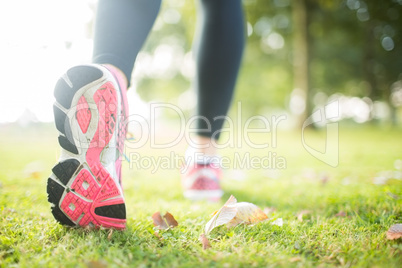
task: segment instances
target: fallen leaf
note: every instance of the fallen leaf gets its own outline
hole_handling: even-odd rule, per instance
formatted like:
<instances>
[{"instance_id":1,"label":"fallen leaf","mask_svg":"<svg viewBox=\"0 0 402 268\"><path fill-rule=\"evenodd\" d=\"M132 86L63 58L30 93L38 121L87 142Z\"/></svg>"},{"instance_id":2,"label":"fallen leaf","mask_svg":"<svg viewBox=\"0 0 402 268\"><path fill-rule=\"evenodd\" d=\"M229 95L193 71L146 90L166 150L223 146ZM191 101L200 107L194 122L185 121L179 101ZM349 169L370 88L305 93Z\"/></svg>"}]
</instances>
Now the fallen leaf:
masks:
<instances>
[{"instance_id":1,"label":"fallen leaf","mask_svg":"<svg viewBox=\"0 0 402 268\"><path fill-rule=\"evenodd\" d=\"M203 246L204 251L205 250L209 248L211 248L211 247L210 243L208 239L204 233L202 233L199 238L199 239Z\"/></svg>"},{"instance_id":2,"label":"fallen leaf","mask_svg":"<svg viewBox=\"0 0 402 268\"><path fill-rule=\"evenodd\" d=\"M402 237L402 224L395 224L391 226L387 232L387 239L392 240L398 239Z\"/></svg>"},{"instance_id":3,"label":"fallen leaf","mask_svg":"<svg viewBox=\"0 0 402 268\"><path fill-rule=\"evenodd\" d=\"M346 217L347 213L346 215L346 212L342 211L340 211L336 214L334 215L337 217Z\"/></svg>"},{"instance_id":4,"label":"fallen leaf","mask_svg":"<svg viewBox=\"0 0 402 268\"><path fill-rule=\"evenodd\" d=\"M157 212L155 212L152 216L154 226L156 226L160 229L168 229L168 227L166 223L163 219L159 211Z\"/></svg>"},{"instance_id":5,"label":"fallen leaf","mask_svg":"<svg viewBox=\"0 0 402 268\"><path fill-rule=\"evenodd\" d=\"M214 214L210 221L206 224L205 229L205 235L208 235L214 228L227 223L235 217L237 212L237 208L234 206L237 202L236 198L235 198L232 194L226 203L225 203L223 207L216 212Z\"/></svg>"},{"instance_id":6,"label":"fallen leaf","mask_svg":"<svg viewBox=\"0 0 402 268\"><path fill-rule=\"evenodd\" d=\"M237 207L237 212L234 218L227 223L228 228L229 227L233 227L243 223L247 224L251 224L259 222L268 219L267 215L258 207L254 204L245 202L241 202L234 205Z\"/></svg>"},{"instance_id":7,"label":"fallen leaf","mask_svg":"<svg viewBox=\"0 0 402 268\"><path fill-rule=\"evenodd\" d=\"M178 227L178 223L173 216L173 215L168 212L166 212L164 216L162 217L164 217L166 221L168 226L172 228L176 227L177 225Z\"/></svg>"},{"instance_id":8,"label":"fallen leaf","mask_svg":"<svg viewBox=\"0 0 402 268\"><path fill-rule=\"evenodd\" d=\"M297 218L301 223L303 220L303 215L309 214L312 212L308 210L303 210L301 211L297 214Z\"/></svg>"},{"instance_id":9,"label":"fallen leaf","mask_svg":"<svg viewBox=\"0 0 402 268\"><path fill-rule=\"evenodd\" d=\"M178 226L178 222L174 219L173 215L168 212L167 211L163 217L162 217L159 211L157 212L155 212L152 216L154 226L156 226L160 229L166 230L170 228L174 228L174 227Z\"/></svg>"},{"instance_id":10,"label":"fallen leaf","mask_svg":"<svg viewBox=\"0 0 402 268\"><path fill-rule=\"evenodd\" d=\"M102 261L90 261L87 263L87 267L90 268L105 268L107 267L107 263L105 261L101 260Z\"/></svg>"},{"instance_id":11,"label":"fallen leaf","mask_svg":"<svg viewBox=\"0 0 402 268\"><path fill-rule=\"evenodd\" d=\"M250 224L256 223L264 220L268 219L267 215L259 208L255 205L247 202L243 202L237 203L236 198L232 195L224 205L222 208L217 211L206 225L205 228L205 235L208 235L214 228L224 224L227 224L228 227L232 227L236 226L241 223Z\"/></svg>"}]
</instances>

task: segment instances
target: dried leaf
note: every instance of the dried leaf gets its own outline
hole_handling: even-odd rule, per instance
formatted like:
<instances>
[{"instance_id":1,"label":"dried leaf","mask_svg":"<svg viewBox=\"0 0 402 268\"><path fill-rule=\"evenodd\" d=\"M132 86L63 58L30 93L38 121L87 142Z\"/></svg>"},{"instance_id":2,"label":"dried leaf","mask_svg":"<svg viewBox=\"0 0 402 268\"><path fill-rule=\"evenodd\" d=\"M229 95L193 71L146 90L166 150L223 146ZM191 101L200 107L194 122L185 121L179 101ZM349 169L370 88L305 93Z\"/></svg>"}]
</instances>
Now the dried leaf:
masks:
<instances>
[{"instance_id":1,"label":"dried leaf","mask_svg":"<svg viewBox=\"0 0 402 268\"><path fill-rule=\"evenodd\" d=\"M255 205L251 203L245 202L237 203L236 197L231 196L221 209L216 212L211 219L205 226L205 235L207 235L216 227L225 224L229 227L233 227L237 225L242 223L251 224L259 222L268 219L267 215L259 208Z\"/></svg>"},{"instance_id":2,"label":"dried leaf","mask_svg":"<svg viewBox=\"0 0 402 268\"><path fill-rule=\"evenodd\" d=\"M167 211L163 217L162 217L159 211L157 212L155 212L152 216L154 226L156 226L160 229L166 230L170 228L174 228L174 227L178 226L178 222L174 219L173 215L168 212Z\"/></svg>"},{"instance_id":3,"label":"dried leaf","mask_svg":"<svg viewBox=\"0 0 402 268\"><path fill-rule=\"evenodd\" d=\"M398 239L402 237L402 224L395 224L391 226L387 232L387 239L392 240Z\"/></svg>"},{"instance_id":4,"label":"dried leaf","mask_svg":"<svg viewBox=\"0 0 402 268\"><path fill-rule=\"evenodd\" d=\"M105 261L101 260L102 261L90 261L87 263L87 267L90 268L105 268L107 267L107 263Z\"/></svg>"},{"instance_id":5,"label":"dried leaf","mask_svg":"<svg viewBox=\"0 0 402 268\"><path fill-rule=\"evenodd\" d=\"M233 227L239 224L243 223L247 224L251 224L255 223L268 219L267 215L259 208L255 205L251 203L245 202L241 202L234 205L237 207L237 212L235 217L227 223L228 228L229 227Z\"/></svg>"},{"instance_id":6,"label":"dried leaf","mask_svg":"<svg viewBox=\"0 0 402 268\"><path fill-rule=\"evenodd\" d=\"M233 206L237 203L236 198L232 195L224 205L223 207L216 212L208 223L206 224L205 229L205 235L207 235L216 227L227 223L235 217L237 212L237 208Z\"/></svg>"},{"instance_id":7,"label":"dried leaf","mask_svg":"<svg viewBox=\"0 0 402 268\"><path fill-rule=\"evenodd\" d=\"M178 223L173 216L173 215L168 212L166 212L164 216L163 216L167 223L167 224L170 228L174 228L174 227L178 226Z\"/></svg>"},{"instance_id":8,"label":"dried leaf","mask_svg":"<svg viewBox=\"0 0 402 268\"><path fill-rule=\"evenodd\" d=\"M334 215L337 217L346 217L347 213L346 215L346 212L342 211L340 211L336 214Z\"/></svg>"},{"instance_id":9,"label":"dried leaf","mask_svg":"<svg viewBox=\"0 0 402 268\"><path fill-rule=\"evenodd\" d=\"M303 215L308 214L309 214L312 212L308 210L304 210L300 211L297 215L297 219L301 222L303 221Z\"/></svg>"},{"instance_id":10,"label":"dried leaf","mask_svg":"<svg viewBox=\"0 0 402 268\"><path fill-rule=\"evenodd\" d=\"M211 247L210 243L208 239L204 233L202 233L199 238L199 239L203 246L204 251L205 250L209 248L211 248Z\"/></svg>"},{"instance_id":11,"label":"dried leaf","mask_svg":"<svg viewBox=\"0 0 402 268\"><path fill-rule=\"evenodd\" d=\"M159 211L158 211L156 212L152 215L152 217L154 226L156 226L160 229L168 229L168 225L166 223L163 219Z\"/></svg>"}]
</instances>

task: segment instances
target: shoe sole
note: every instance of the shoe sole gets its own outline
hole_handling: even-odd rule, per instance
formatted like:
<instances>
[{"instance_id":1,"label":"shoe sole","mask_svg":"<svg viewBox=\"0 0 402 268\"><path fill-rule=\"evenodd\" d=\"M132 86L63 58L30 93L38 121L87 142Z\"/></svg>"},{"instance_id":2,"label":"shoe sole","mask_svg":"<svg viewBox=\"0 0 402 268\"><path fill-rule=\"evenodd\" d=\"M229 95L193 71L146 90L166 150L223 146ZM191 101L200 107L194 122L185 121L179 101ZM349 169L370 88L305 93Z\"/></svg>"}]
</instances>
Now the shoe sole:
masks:
<instances>
[{"instance_id":1,"label":"shoe sole","mask_svg":"<svg viewBox=\"0 0 402 268\"><path fill-rule=\"evenodd\" d=\"M120 91L116 83L111 82L113 78L100 68L89 65L73 67L57 82L54 93L56 101L53 107L56 127L60 133L58 140L62 150L59 162L52 168L52 173L47 182L48 201L52 204L52 214L59 223L70 226L82 226L124 229L126 221L126 212L122 188L116 178L116 172L113 172L115 160L107 157L111 155L110 150L117 151L117 128L115 124L119 124L119 105L122 99Z\"/></svg>"}]
</instances>

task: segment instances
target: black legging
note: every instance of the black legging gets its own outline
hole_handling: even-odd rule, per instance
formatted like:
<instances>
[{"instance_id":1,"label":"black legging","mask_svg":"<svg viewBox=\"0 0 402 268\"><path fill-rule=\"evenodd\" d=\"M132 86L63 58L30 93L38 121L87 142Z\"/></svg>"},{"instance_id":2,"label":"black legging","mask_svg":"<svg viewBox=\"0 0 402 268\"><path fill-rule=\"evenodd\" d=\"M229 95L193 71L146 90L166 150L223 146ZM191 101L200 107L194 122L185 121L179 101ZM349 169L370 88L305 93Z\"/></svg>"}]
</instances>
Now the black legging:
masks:
<instances>
[{"instance_id":1,"label":"black legging","mask_svg":"<svg viewBox=\"0 0 402 268\"><path fill-rule=\"evenodd\" d=\"M199 0L201 9L198 17L199 29L198 34L195 38L196 72L196 86L198 97L197 115L206 119L207 122L201 118L197 122L198 135L219 139L219 133L225 120L215 118L226 115L231 102L244 46L244 26L241 0ZM112 64L124 72L128 80L130 80L135 60L152 27L161 5L161 0L99 0L95 25L95 30L93 62L101 64ZM211 127L210 131L205 131L209 127L207 121Z\"/></svg>"}]
</instances>

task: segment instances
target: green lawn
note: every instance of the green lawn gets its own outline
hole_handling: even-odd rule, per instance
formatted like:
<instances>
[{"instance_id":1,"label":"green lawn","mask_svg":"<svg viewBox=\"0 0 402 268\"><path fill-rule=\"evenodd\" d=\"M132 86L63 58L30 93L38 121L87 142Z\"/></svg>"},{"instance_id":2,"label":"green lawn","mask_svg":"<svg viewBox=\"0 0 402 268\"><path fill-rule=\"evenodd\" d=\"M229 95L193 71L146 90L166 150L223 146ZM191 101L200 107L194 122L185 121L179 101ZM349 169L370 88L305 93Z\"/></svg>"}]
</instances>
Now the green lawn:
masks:
<instances>
[{"instance_id":1,"label":"green lawn","mask_svg":"<svg viewBox=\"0 0 402 268\"><path fill-rule=\"evenodd\" d=\"M394 241L387 240L385 233L391 225L402 222L402 178L397 179L402 157L402 130L364 126L354 127L341 125L339 137L339 165L333 168L314 158L302 147L300 133L294 132L278 132L277 148L252 149L245 145L240 148L222 149L222 156L233 160L236 154L241 157L249 153L251 157L265 157L269 150L286 161L286 168L276 171L267 169L247 167L226 170L223 184L225 195L221 203L193 203L182 198L178 170L174 167L159 169L153 172L151 168L135 168L139 162L124 163L123 170L128 222L126 231L90 230L65 228L56 223L50 212L46 191L46 180L59 155L56 133L50 125L19 129L14 126L0 126L0 267L127 267L292 267L318 266L365 267L400 267L402 260L402 239ZM268 221L249 226L241 225L231 229L221 226L210 233L211 249L203 250L198 238L212 213L219 208L232 193L240 201L252 202L261 208L271 208L270 219L283 218L283 227L273 225ZM156 237L151 215L157 211L169 211L179 221L179 226L171 230L161 232ZM182 156L185 147L183 142L167 150L150 149L148 145L138 150L126 150L129 158L137 153L144 157L167 157L173 152ZM306 135L309 144L320 147L325 139L325 132L309 131ZM373 184L382 176L390 178L381 185ZM260 135L254 138L261 144L265 138ZM298 214L306 209L302 222Z\"/></svg>"}]
</instances>

